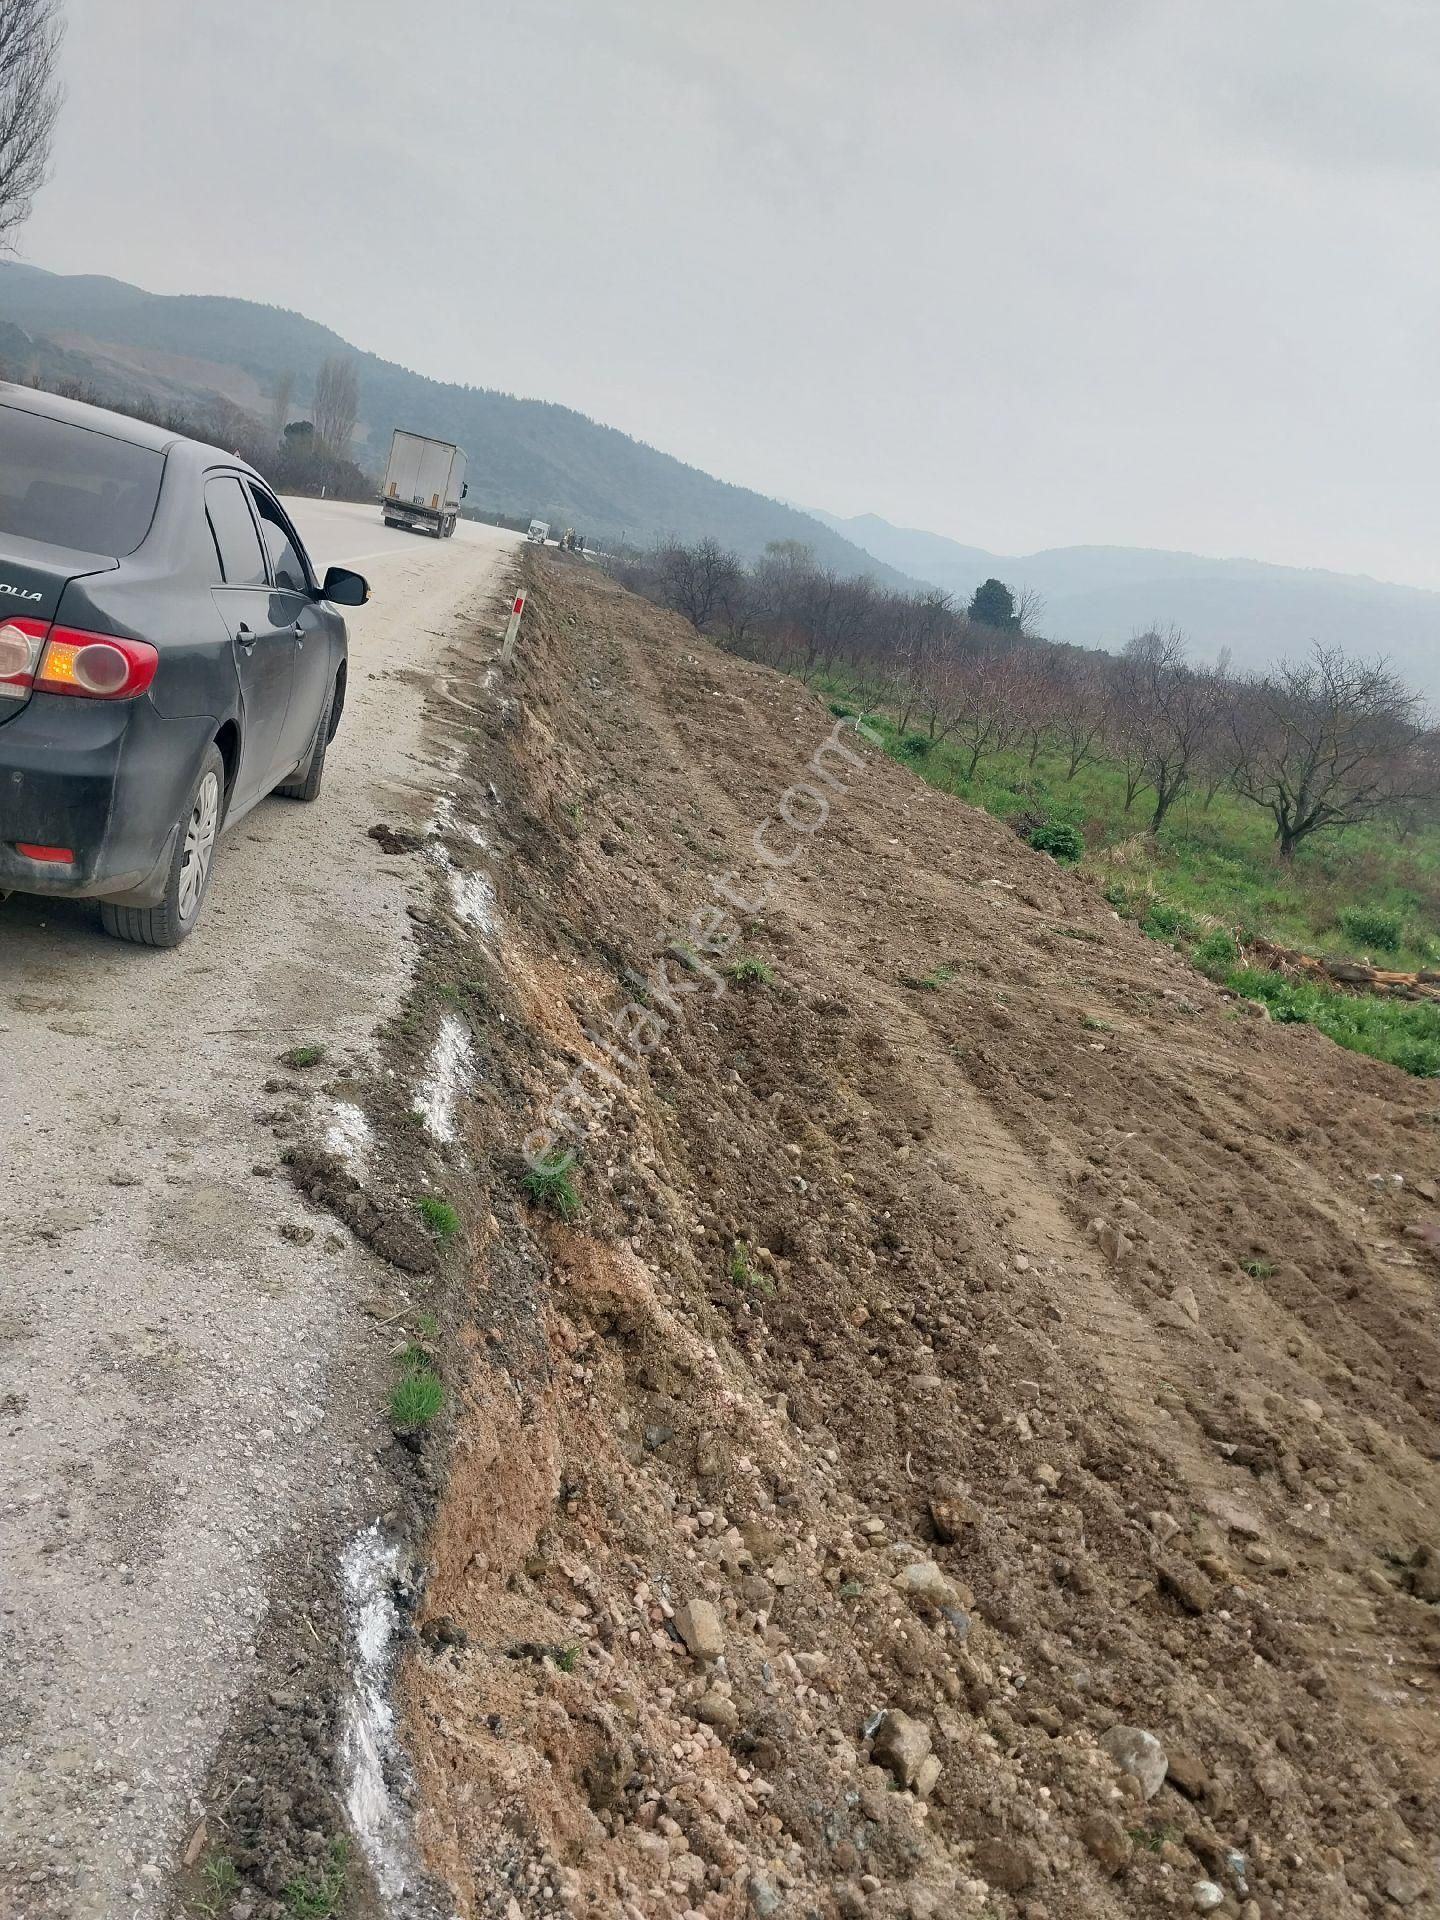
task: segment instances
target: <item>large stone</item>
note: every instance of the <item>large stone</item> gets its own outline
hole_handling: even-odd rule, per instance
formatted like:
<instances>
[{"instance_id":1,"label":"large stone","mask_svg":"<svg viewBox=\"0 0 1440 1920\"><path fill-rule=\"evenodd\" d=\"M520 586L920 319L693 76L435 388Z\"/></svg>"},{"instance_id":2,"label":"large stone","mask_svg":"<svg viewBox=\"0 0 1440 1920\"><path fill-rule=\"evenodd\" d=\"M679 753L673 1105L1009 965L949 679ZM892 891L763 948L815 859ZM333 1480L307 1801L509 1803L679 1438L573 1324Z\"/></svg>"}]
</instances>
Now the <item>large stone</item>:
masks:
<instances>
[{"instance_id":1,"label":"large stone","mask_svg":"<svg viewBox=\"0 0 1440 1920\"><path fill-rule=\"evenodd\" d=\"M1176 1599L1187 1612L1198 1615L1206 1613L1214 1603L1216 1595L1212 1582L1188 1561L1171 1557L1157 1561L1157 1580L1161 1591Z\"/></svg>"},{"instance_id":2,"label":"large stone","mask_svg":"<svg viewBox=\"0 0 1440 1920\"><path fill-rule=\"evenodd\" d=\"M1131 1840L1119 1821L1109 1814L1101 1812L1093 1815L1080 1828L1080 1838L1103 1872L1112 1877L1121 1873L1129 1861L1133 1849Z\"/></svg>"},{"instance_id":3,"label":"large stone","mask_svg":"<svg viewBox=\"0 0 1440 1920\"><path fill-rule=\"evenodd\" d=\"M738 1712L731 1698L714 1691L709 1691L703 1695L694 1708L695 1718L703 1724L707 1725L726 1738L737 1729L739 1721Z\"/></svg>"},{"instance_id":4,"label":"large stone","mask_svg":"<svg viewBox=\"0 0 1440 1920\"><path fill-rule=\"evenodd\" d=\"M1264 1531L1264 1523L1256 1512L1238 1496L1223 1492L1212 1492L1205 1497L1204 1509L1225 1528L1245 1538L1259 1539Z\"/></svg>"},{"instance_id":5,"label":"large stone","mask_svg":"<svg viewBox=\"0 0 1440 1920\"><path fill-rule=\"evenodd\" d=\"M1183 1749L1173 1749L1168 1755L1167 1777L1170 1783L1189 1799L1198 1801L1203 1797L1210 1784L1207 1770L1197 1756Z\"/></svg>"},{"instance_id":6,"label":"large stone","mask_svg":"<svg viewBox=\"0 0 1440 1920\"><path fill-rule=\"evenodd\" d=\"M765 1920L779 1912L782 1902L780 1894L767 1879L760 1875L752 1873L749 1878L747 1891L749 1904L753 1912Z\"/></svg>"},{"instance_id":7,"label":"large stone","mask_svg":"<svg viewBox=\"0 0 1440 1920\"><path fill-rule=\"evenodd\" d=\"M1171 1304L1176 1307L1184 1320L1194 1326L1198 1326L1200 1321L1200 1312L1196 1296L1192 1288L1183 1284L1174 1289L1170 1296Z\"/></svg>"},{"instance_id":8,"label":"large stone","mask_svg":"<svg viewBox=\"0 0 1440 1920\"><path fill-rule=\"evenodd\" d=\"M1139 1784L1145 1801L1152 1799L1164 1782L1168 1767L1168 1756L1158 1740L1148 1731L1118 1723L1101 1736L1099 1744L1124 1772L1131 1774Z\"/></svg>"},{"instance_id":9,"label":"large stone","mask_svg":"<svg viewBox=\"0 0 1440 1920\"><path fill-rule=\"evenodd\" d=\"M966 1528L978 1524L981 1517L980 1511L969 1499L957 1495L932 1497L929 1503L930 1519L935 1536L943 1544L952 1544Z\"/></svg>"},{"instance_id":10,"label":"large stone","mask_svg":"<svg viewBox=\"0 0 1440 1920\"><path fill-rule=\"evenodd\" d=\"M934 1561L923 1560L909 1563L895 1576L895 1584L908 1599L939 1610L958 1609L961 1605L961 1597L957 1589Z\"/></svg>"},{"instance_id":11,"label":"large stone","mask_svg":"<svg viewBox=\"0 0 1440 1920\"><path fill-rule=\"evenodd\" d=\"M981 1842L974 1852L975 1868L990 1885L1008 1892L1020 1892L1031 1883L1034 1870L1030 1857L1024 1849L1013 1842L998 1838L992 1838Z\"/></svg>"},{"instance_id":12,"label":"large stone","mask_svg":"<svg viewBox=\"0 0 1440 1920\"><path fill-rule=\"evenodd\" d=\"M930 1753L932 1742L931 1731L925 1723L914 1719L899 1709L889 1709L885 1714L874 1736L872 1747L872 1760L887 1770L902 1788L914 1786L922 1765Z\"/></svg>"},{"instance_id":13,"label":"large stone","mask_svg":"<svg viewBox=\"0 0 1440 1920\"><path fill-rule=\"evenodd\" d=\"M1394 1904L1401 1907L1411 1907L1434 1891L1434 1883L1430 1874L1420 1867L1392 1856L1385 1862L1383 1884L1386 1897Z\"/></svg>"},{"instance_id":14,"label":"large stone","mask_svg":"<svg viewBox=\"0 0 1440 1920\"><path fill-rule=\"evenodd\" d=\"M688 1601L677 1610L674 1621L675 1628L692 1656L707 1662L719 1659L725 1652L725 1633L719 1613L710 1601L697 1597Z\"/></svg>"}]
</instances>

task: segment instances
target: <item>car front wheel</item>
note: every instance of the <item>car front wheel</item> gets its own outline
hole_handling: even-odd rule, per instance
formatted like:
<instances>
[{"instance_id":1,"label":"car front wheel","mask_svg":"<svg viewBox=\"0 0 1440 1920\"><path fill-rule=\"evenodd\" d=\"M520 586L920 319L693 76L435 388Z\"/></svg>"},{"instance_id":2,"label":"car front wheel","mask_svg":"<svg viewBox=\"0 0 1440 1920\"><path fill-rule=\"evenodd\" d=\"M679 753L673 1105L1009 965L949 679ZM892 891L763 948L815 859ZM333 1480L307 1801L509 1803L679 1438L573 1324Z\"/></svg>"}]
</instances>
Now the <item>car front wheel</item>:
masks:
<instances>
[{"instance_id":1,"label":"car front wheel","mask_svg":"<svg viewBox=\"0 0 1440 1920\"><path fill-rule=\"evenodd\" d=\"M224 768L219 751L213 744L207 751L186 810L179 823L164 896L156 906L143 908L103 901L100 905L101 925L108 934L130 942L160 948L176 947L192 932L199 919L212 877L214 852L223 815L225 792Z\"/></svg>"}]
</instances>

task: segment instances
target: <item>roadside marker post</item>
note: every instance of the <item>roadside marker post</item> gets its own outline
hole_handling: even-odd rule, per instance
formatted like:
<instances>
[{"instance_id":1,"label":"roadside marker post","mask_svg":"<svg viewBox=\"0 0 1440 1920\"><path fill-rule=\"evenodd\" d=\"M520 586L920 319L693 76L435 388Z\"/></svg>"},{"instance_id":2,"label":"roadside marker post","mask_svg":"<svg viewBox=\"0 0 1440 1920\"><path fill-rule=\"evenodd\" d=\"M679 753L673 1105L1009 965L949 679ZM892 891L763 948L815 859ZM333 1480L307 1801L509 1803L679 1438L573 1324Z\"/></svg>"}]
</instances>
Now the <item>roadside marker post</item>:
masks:
<instances>
[{"instance_id":1,"label":"roadside marker post","mask_svg":"<svg viewBox=\"0 0 1440 1920\"><path fill-rule=\"evenodd\" d=\"M500 656L502 664L507 664L512 660L516 638L526 601L526 592L522 589L515 594Z\"/></svg>"}]
</instances>

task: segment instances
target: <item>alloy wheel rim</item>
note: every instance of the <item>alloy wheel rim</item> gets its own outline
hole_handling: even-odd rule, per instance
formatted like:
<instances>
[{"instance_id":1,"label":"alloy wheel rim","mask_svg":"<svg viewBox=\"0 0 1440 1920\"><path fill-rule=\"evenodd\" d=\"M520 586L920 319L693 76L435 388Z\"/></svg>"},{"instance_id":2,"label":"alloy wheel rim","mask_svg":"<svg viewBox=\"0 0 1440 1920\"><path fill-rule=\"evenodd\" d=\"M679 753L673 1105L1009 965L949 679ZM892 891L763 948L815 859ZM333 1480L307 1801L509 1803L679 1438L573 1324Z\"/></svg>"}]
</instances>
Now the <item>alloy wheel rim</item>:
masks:
<instances>
[{"instance_id":1,"label":"alloy wheel rim","mask_svg":"<svg viewBox=\"0 0 1440 1920\"><path fill-rule=\"evenodd\" d=\"M213 772L207 772L200 785L186 829L179 886L178 906L181 919L189 921L197 911L208 877L218 824L219 804L219 780Z\"/></svg>"}]
</instances>

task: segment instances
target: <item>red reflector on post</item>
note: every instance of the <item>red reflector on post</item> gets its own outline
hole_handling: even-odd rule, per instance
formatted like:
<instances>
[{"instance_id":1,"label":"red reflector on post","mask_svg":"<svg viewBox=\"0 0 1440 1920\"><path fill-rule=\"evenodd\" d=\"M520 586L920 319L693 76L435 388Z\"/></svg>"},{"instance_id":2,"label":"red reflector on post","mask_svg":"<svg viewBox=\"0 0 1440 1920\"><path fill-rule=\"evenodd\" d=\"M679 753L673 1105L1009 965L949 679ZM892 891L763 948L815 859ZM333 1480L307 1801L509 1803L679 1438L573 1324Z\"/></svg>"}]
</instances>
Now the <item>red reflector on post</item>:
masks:
<instances>
[{"instance_id":1,"label":"red reflector on post","mask_svg":"<svg viewBox=\"0 0 1440 1920\"><path fill-rule=\"evenodd\" d=\"M516 595L511 612L518 614L522 612L525 602L525 596L523 592Z\"/></svg>"},{"instance_id":2,"label":"red reflector on post","mask_svg":"<svg viewBox=\"0 0 1440 1920\"><path fill-rule=\"evenodd\" d=\"M36 861L54 864L74 864L74 854L72 850L29 843L15 843L17 853Z\"/></svg>"}]
</instances>

